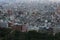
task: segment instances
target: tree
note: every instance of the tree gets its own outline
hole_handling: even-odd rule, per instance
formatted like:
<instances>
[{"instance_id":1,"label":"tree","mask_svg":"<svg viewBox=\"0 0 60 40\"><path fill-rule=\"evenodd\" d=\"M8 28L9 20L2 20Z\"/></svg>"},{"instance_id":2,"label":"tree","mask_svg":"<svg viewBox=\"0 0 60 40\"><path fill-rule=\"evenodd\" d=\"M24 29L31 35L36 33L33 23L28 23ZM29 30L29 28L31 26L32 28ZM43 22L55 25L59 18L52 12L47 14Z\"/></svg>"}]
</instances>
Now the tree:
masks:
<instances>
[{"instance_id":1,"label":"tree","mask_svg":"<svg viewBox=\"0 0 60 40\"><path fill-rule=\"evenodd\" d=\"M55 38L55 40L60 40L60 32L58 33L56 33Z\"/></svg>"}]
</instances>

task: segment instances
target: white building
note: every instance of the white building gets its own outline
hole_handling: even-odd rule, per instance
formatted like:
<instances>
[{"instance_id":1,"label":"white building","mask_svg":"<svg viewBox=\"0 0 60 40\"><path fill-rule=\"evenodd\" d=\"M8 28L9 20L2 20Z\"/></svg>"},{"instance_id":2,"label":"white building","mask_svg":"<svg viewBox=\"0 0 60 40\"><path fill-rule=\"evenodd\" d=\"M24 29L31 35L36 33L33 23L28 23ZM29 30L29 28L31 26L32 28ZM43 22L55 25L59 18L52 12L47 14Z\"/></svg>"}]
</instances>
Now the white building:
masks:
<instances>
[{"instance_id":1,"label":"white building","mask_svg":"<svg viewBox=\"0 0 60 40\"><path fill-rule=\"evenodd\" d=\"M4 28L8 28L8 22L6 21L0 20L0 27Z\"/></svg>"}]
</instances>

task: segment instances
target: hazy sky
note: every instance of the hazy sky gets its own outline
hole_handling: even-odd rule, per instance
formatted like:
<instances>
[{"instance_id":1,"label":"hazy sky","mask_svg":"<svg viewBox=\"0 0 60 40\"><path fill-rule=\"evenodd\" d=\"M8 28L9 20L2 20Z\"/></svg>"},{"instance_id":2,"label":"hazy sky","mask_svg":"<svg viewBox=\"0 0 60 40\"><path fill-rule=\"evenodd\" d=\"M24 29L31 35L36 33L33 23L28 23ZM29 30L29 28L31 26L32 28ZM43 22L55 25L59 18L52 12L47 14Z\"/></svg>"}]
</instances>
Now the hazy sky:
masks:
<instances>
[{"instance_id":1,"label":"hazy sky","mask_svg":"<svg viewBox=\"0 0 60 40\"><path fill-rule=\"evenodd\" d=\"M57 2L59 2L60 0L0 0L0 2L19 2L21 1L25 2L23 1L28 2L35 1L39 1L43 2L46 1L44 2L48 1Z\"/></svg>"}]
</instances>

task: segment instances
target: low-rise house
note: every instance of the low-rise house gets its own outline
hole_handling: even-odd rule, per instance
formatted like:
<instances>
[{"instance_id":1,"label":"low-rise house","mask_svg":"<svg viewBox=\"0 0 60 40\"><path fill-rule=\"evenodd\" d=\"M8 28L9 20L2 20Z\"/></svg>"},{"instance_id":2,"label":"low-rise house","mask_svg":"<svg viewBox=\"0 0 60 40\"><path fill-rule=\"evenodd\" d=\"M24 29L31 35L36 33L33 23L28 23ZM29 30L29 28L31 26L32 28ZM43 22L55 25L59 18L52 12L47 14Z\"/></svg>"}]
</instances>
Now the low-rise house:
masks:
<instances>
[{"instance_id":1,"label":"low-rise house","mask_svg":"<svg viewBox=\"0 0 60 40\"><path fill-rule=\"evenodd\" d=\"M34 30L38 32L39 28L40 27L34 26L29 26L28 29L28 31Z\"/></svg>"},{"instance_id":2,"label":"low-rise house","mask_svg":"<svg viewBox=\"0 0 60 40\"><path fill-rule=\"evenodd\" d=\"M8 23L6 21L0 20L0 27L4 28L8 28Z\"/></svg>"},{"instance_id":3,"label":"low-rise house","mask_svg":"<svg viewBox=\"0 0 60 40\"><path fill-rule=\"evenodd\" d=\"M24 25L16 23L11 24L13 23L8 24L10 25L13 30L17 30L23 32L27 32L27 28L26 25ZM11 25L12 25L13 26L11 26Z\"/></svg>"}]
</instances>

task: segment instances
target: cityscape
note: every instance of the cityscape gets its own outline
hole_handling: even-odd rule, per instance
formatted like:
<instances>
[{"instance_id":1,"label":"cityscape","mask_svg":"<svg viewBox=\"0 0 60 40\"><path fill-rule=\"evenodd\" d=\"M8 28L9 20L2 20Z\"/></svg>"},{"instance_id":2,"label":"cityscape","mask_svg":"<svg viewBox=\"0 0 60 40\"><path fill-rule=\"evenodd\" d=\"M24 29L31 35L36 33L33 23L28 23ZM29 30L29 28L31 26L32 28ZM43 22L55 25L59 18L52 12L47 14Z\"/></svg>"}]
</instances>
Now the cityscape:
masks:
<instances>
[{"instance_id":1,"label":"cityscape","mask_svg":"<svg viewBox=\"0 0 60 40\"><path fill-rule=\"evenodd\" d=\"M41 0L29 0L31 1L27 0L2 0L4 1L1 0L0 3L0 40L60 40L60 1L58 0L53 1L55 0L45 0L47 1Z\"/></svg>"}]
</instances>

